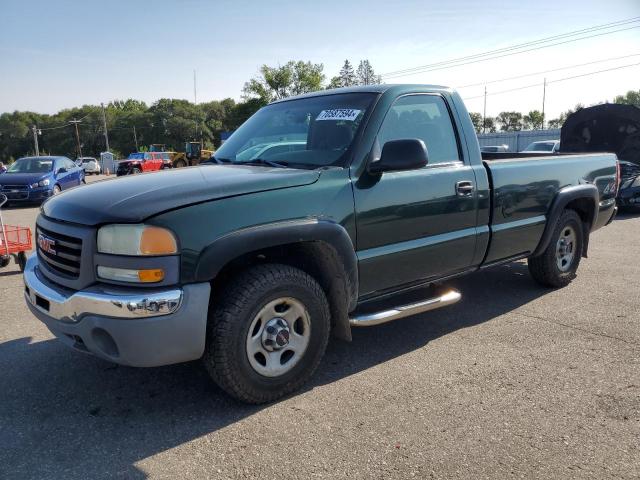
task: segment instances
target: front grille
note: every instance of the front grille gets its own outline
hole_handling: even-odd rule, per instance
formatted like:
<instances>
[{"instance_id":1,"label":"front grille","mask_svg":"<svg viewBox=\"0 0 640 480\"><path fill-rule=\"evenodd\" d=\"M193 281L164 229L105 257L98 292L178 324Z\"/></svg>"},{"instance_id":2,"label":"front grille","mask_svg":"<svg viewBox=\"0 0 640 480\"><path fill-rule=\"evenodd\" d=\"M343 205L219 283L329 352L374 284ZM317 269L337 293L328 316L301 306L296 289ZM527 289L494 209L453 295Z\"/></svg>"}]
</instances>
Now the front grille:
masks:
<instances>
[{"instance_id":1,"label":"front grille","mask_svg":"<svg viewBox=\"0 0 640 480\"><path fill-rule=\"evenodd\" d=\"M29 195L28 189L28 185L3 185L0 191L7 196L8 200L14 200L27 199Z\"/></svg>"},{"instance_id":2,"label":"front grille","mask_svg":"<svg viewBox=\"0 0 640 480\"><path fill-rule=\"evenodd\" d=\"M621 182L622 184L629 180L634 178L640 176L640 165L622 163L620 164Z\"/></svg>"},{"instance_id":3,"label":"front grille","mask_svg":"<svg viewBox=\"0 0 640 480\"><path fill-rule=\"evenodd\" d=\"M46 264L46 266L56 272L71 278L78 278L80 273L82 246L82 240L77 238L54 232L37 226L37 250L39 258ZM41 234L55 242L51 249L54 251L45 251L41 243Z\"/></svg>"}]
</instances>

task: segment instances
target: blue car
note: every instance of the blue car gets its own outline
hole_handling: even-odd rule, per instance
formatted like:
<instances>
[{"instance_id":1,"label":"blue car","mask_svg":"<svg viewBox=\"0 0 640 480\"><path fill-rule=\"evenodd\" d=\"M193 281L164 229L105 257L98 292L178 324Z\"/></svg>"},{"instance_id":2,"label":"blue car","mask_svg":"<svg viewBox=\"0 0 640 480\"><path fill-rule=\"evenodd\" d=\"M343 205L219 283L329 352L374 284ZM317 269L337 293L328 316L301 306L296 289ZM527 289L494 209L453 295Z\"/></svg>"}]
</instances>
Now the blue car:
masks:
<instances>
[{"instance_id":1,"label":"blue car","mask_svg":"<svg viewBox=\"0 0 640 480\"><path fill-rule=\"evenodd\" d=\"M38 157L24 157L19 159L10 166L5 173L0 174L0 193L6 195L8 202L14 203L23 202L41 202L54 195L72 187L85 183L84 171L68 158L61 156L42 156Z\"/></svg>"}]
</instances>

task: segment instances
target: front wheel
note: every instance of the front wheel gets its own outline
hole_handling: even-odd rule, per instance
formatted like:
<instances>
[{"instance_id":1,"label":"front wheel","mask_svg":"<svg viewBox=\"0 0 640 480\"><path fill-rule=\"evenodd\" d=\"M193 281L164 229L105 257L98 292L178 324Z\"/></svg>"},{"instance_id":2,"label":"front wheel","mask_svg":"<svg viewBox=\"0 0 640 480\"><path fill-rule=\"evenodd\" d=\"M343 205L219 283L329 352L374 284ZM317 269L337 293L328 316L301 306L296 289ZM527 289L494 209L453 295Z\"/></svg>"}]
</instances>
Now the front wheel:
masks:
<instances>
[{"instance_id":1,"label":"front wheel","mask_svg":"<svg viewBox=\"0 0 640 480\"><path fill-rule=\"evenodd\" d=\"M53 189L53 194L54 196L59 194L61 191L61 187L59 185L55 185Z\"/></svg>"},{"instance_id":2,"label":"front wheel","mask_svg":"<svg viewBox=\"0 0 640 480\"><path fill-rule=\"evenodd\" d=\"M528 262L529 270L533 278L542 285L555 288L563 287L569 284L575 277L583 252L583 225L580 217L574 210L565 210L560 216L557 221L549 244L542 254L536 257L529 257Z\"/></svg>"},{"instance_id":3,"label":"front wheel","mask_svg":"<svg viewBox=\"0 0 640 480\"><path fill-rule=\"evenodd\" d=\"M132 174L137 175L135 174L140 174L141 172L141 171L138 167L132 169Z\"/></svg>"},{"instance_id":4,"label":"front wheel","mask_svg":"<svg viewBox=\"0 0 640 480\"><path fill-rule=\"evenodd\" d=\"M328 303L325 294L317 282L305 272L290 266L275 264L267 264L251 268L235 277L217 297L220 302L210 307L206 349L203 359L205 366L216 383L230 395L243 402L256 404L273 401L300 388L312 375L324 355L330 332L330 316Z\"/></svg>"}]
</instances>

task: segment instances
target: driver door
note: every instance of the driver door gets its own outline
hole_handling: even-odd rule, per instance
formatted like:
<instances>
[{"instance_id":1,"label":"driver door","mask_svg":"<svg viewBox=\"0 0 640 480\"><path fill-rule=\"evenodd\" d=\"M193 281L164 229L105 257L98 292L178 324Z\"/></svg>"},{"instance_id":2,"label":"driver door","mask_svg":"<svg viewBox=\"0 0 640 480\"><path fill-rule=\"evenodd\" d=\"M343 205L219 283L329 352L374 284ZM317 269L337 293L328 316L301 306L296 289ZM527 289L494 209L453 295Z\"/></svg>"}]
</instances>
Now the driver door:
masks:
<instances>
[{"instance_id":1,"label":"driver door","mask_svg":"<svg viewBox=\"0 0 640 480\"><path fill-rule=\"evenodd\" d=\"M474 173L469 163L465 161L450 110L444 96L432 94L412 94L398 98L388 111L378 134L378 143L381 149L386 141L417 138L424 141L428 155L428 165L419 169L404 171L391 171L376 175L365 172L354 186L357 232L357 244L361 290L363 295L381 293L466 270L471 266L476 243L477 203Z\"/></svg>"},{"instance_id":2,"label":"driver door","mask_svg":"<svg viewBox=\"0 0 640 480\"><path fill-rule=\"evenodd\" d=\"M72 182L71 178L72 172L68 169L69 165L65 161L64 159L57 159L54 166L55 178L56 183L60 186L61 190L64 190L72 186Z\"/></svg>"}]
</instances>

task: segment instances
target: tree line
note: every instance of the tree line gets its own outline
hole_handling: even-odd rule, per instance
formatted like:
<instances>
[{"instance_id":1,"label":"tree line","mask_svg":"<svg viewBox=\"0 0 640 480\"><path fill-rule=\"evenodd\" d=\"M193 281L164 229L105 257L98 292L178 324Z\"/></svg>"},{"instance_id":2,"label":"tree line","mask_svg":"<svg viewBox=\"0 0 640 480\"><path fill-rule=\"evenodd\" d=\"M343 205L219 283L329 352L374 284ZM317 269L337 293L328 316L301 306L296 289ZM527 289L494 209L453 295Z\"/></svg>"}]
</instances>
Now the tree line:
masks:
<instances>
[{"instance_id":1,"label":"tree line","mask_svg":"<svg viewBox=\"0 0 640 480\"><path fill-rule=\"evenodd\" d=\"M327 84L323 64L300 61L290 61L284 65L274 66L263 65L256 76L245 83L241 101L237 102L231 98L195 104L187 100L163 98L148 106L145 102L133 99L111 101L104 108L110 151L120 158L131 152L145 149L152 144L164 144L175 151L181 151L186 141L202 141L205 148L214 149L220 145L223 133L234 130L260 108L272 101L291 96L333 87L379 83L380 79L368 60L361 60L355 71L347 59L339 74ZM9 163L21 156L35 154L34 127L37 135L40 153L65 155L75 159L79 154L73 121L80 120L78 131L82 156L97 156L106 149L102 105L85 105L81 107L62 110L52 115L26 111L7 112L0 115L0 162Z\"/></svg>"},{"instance_id":2,"label":"tree line","mask_svg":"<svg viewBox=\"0 0 640 480\"><path fill-rule=\"evenodd\" d=\"M110 150L120 159L131 152L144 150L151 144L164 144L175 151L182 151L185 141L202 141L205 148L214 149L220 145L223 133L234 130L260 108L272 101L322 89L382 83L368 59L359 61L356 69L348 58L338 73L327 82L323 64L301 61L292 61L276 66L261 65L257 75L244 84L241 102L230 98L195 104L187 100L163 98L150 105L136 99L116 100L104 106L90 105L62 110L52 115L26 111L7 112L0 115L0 162L9 163L21 156L35 154L34 129L37 136L40 153L62 155L74 158L79 155L73 120L79 120L78 129L81 151L84 156L97 156L106 149L103 122L103 114L107 127ZM481 114L472 111L470 115L477 132L509 131L540 128L542 124L542 113L536 110L525 114L514 112L502 112L495 117L488 117L483 121ZM613 102L640 105L640 90L616 97ZM583 105L578 105L557 118L545 122L545 126L552 128L561 126L566 116Z\"/></svg>"},{"instance_id":3,"label":"tree line","mask_svg":"<svg viewBox=\"0 0 640 480\"><path fill-rule=\"evenodd\" d=\"M515 111L505 111L500 113L494 117L489 116L485 118L483 123L483 114L476 112L469 113L475 129L477 133L494 133L498 131L509 131L538 130L543 128L561 128L568 116L578 110L584 108L584 104L578 104L574 107L563 112L556 118L546 120L540 110L533 110L525 114ZM619 95L614 98L613 103L620 104L628 104L640 107L640 90L636 91L632 90L623 95Z\"/></svg>"}]
</instances>

